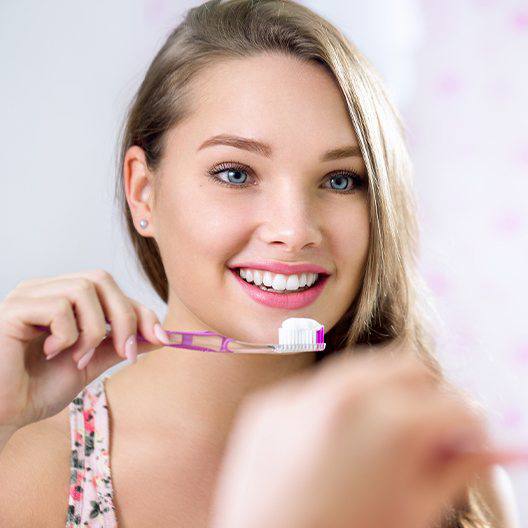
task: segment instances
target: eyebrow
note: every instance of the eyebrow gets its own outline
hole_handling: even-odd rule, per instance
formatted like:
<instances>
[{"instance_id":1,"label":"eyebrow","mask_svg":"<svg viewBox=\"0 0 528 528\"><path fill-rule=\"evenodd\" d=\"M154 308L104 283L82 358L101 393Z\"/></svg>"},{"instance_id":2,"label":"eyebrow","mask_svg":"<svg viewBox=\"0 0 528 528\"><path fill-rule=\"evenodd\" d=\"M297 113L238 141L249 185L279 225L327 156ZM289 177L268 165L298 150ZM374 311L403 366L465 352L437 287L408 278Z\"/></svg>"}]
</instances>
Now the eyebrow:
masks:
<instances>
[{"instance_id":1,"label":"eyebrow","mask_svg":"<svg viewBox=\"0 0 528 528\"><path fill-rule=\"evenodd\" d=\"M211 137L202 143L197 150L198 151L204 148L216 145L226 145L245 150L250 151L269 158L272 154L272 150L269 144L243 137L225 134L221 134ZM359 146L355 145L351 145L330 150L321 156L320 161L322 162L351 157L361 157L361 152Z\"/></svg>"}]
</instances>

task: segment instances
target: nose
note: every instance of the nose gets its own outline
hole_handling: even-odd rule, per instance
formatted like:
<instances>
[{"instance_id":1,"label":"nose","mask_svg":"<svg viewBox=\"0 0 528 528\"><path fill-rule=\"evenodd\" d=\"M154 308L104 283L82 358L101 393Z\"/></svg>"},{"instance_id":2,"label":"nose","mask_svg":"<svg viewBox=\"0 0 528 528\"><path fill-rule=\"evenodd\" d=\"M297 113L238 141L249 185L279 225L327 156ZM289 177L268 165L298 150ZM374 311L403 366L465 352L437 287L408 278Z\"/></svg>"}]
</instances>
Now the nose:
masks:
<instances>
[{"instance_id":1,"label":"nose","mask_svg":"<svg viewBox=\"0 0 528 528\"><path fill-rule=\"evenodd\" d=\"M271 198L266 203L263 214L263 220L259 228L259 236L264 243L279 246L280 250L286 254L299 255L305 247L320 247L322 240L322 235L319 224L318 215L314 209L309 197L302 195L298 189L293 189L293 185L286 189L283 185L280 192L275 192Z\"/></svg>"}]
</instances>

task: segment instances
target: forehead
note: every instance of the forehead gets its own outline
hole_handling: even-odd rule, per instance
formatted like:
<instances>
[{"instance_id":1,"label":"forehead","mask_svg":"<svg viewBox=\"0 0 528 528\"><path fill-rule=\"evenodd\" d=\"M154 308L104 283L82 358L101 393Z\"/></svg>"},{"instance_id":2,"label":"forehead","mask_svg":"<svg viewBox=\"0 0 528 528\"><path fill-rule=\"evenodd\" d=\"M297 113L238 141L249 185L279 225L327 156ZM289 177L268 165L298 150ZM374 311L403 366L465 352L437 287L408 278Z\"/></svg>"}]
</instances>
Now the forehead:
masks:
<instances>
[{"instance_id":1,"label":"forehead","mask_svg":"<svg viewBox=\"0 0 528 528\"><path fill-rule=\"evenodd\" d=\"M266 140L279 149L281 145L287 145L290 150L296 144L304 150L311 147L321 150L341 145L355 145L357 141L341 91L332 75L320 64L305 62L293 57L278 53L260 55L239 59L219 60L206 68L193 80L190 92L192 110L189 119L176 128L174 132L178 139L184 139L196 143L196 147L206 138L216 134L229 133Z\"/></svg>"}]
</instances>

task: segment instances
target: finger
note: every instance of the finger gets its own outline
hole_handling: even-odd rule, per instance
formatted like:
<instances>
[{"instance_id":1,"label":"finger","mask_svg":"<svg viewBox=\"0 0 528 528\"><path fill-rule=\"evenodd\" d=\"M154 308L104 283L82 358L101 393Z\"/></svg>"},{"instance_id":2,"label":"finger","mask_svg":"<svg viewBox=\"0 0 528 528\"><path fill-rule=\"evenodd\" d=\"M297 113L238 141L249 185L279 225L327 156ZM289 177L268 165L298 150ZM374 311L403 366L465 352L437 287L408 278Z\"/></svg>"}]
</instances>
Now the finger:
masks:
<instances>
[{"instance_id":1,"label":"finger","mask_svg":"<svg viewBox=\"0 0 528 528\"><path fill-rule=\"evenodd\" d=\"M459 395L436 393L413 404L409 403L408 410L407 426L401 427L404 432L400 437L402 444L408 445L408 452L414 459L407 462L416 466L418 480L426 495L432 498L446 493L455 494L461 492L472 472L491 463L493 459L489 450L489 436L485 420L477 414L470 404L463 401Z\"/></svg>"},{"instance_id":2,"label":"finger","mask_svg":"<svg viewBox=\"0 0 528 528\"><path fill-rule=\"evenodd\" d=\"M80 386L86 386L109 369L124 361L116 352L112 340L103 340L89 360L82 363L83 359L81 358L78 364L75 364L67 354L60 354L50 360L50 366L55 362L59 368L63 367L66 369L75 369L81 377ZM143 348L144 352L149 352L159 348L159 344L150 344L144 343ZM64 365L59 364L63 361Z\"/></svg>"},{"instance_id":3,"label":"finger","mask_svg":"<svg viewBox=\"0 0 528 528\"><path fill-rule=\"evenodd\" d=\"M107 335L107 339L111 340L115 349L123 359L128 359L127 354L133 359L137 353L137 316L134 308L128 298L117 284L112 276L107 272L103 270L96 270L91 272L87 272L87 276L92 280L107 319L112 328Z\"/></svg>"},{"instance_id":4,"label":"finger","mask_svg":"<svg viewBox=\"0 0 528 528\"><path fill-rule=\"evenodd\" d=\"M159 325L157 332L165 332L162 328L156 313L133 299L127 298L135 311L137 319L138 334L146 338L147 343L141 340L137 341L137 354L140 355L149 352L162 346L170 343L168 336L161 334L160 337L163 337L163 341L158 337L155 329L156 325ZM94 356L100 356L107 353L108 346L106 346L104 351L98 346L93 354L82 356L78 363L78 368L83 369L93 360ZM113 358L103 358L103 361L99 362L100 369L105 366L109 368L122 360L115 362ZM112 341L108 340L107 345ZM112 347L115 353L114 344Z\"/></svg>"},{"instance_id":5,"label":"finger","mask_svg":"<svg viewBox=\"0 0 528 528\"><path fill-rule=\"evenodd\" d=\"M497 447L490 449L490 455L494 460L496 464L503 465L519 465L528 466L528 450L523 448L504 448Z\"/></svg>"},{"instance_id":6,"label":"finger","mask_svg":"<svg viewBox=\"0 0 528 528\"><path fill-rule=\"evenodd\" d=\"M119 287L110 273L102 269L94 269L66 274L46 279L36 278L26 282L24 286L35 290L38 286L44 287L68 279L87 279L92 282L104 313L111 326L111 331L106 333L106 324L104 324L106 337L112 341L117 352L123 359L127 359L127 348L133 357L137 350L136 336L137 332L137 317L136 312L127 298ZM83 354L79 353L74 356L76 360Z\"/></svg>"},{"instance_id":7,"label":"finger","mask_svg":"<svg viewBox=\"0 0 528 528\"><path fill-rule=\"evenodd\" d=\"M461 503L462 499L467 496L468 488L481 473L490 469L497 464L503 464L505 460L503 453L491 449L475 447L468 449L467 444L461 444L460 451L454 444L449 448L444 446L442 452L443 464L435 477L424 484L420 485L419 498L422 504L440 504L441 502L450 504ZM525 455L523 463L527 464L528 460Z\"/></svg>"},{"instance_id":8,"label":"finger","mask_svg":"<svg viewBox=\"0 0 528 528\"><path fill-rule=\"evenodd\" d=\"M169 338L164 329L162 328L160 320L155 312L132 298L128 297L129 302L131 303L136 312L138 323L138 333L141 335L151 343L157 343L160 345L165 345L170 344ZM144 353L140 343L138 349L138 354ZM155 326L159 326L158 330Z\"/></svg>"},{"instance_id":9,"label":"finger","mask_svg":"<svg viewBox=\"0 0 528 528\"><path fill-rule=\"evenodd\" d=\"M30 301L19 296L10 298L6 303L7 308L5 326L7 335L22 341L30 341L35 338L33 325L39 325L49 327L50 335L44 340L43 350L46 355L52 353L64 343L72 342L79 333L71 304L65 297L41 297L38 302Z\"/></svg>"},{"instance_id":10,"label":"finger","mask_svg":"<svg viewBox=\"0 0 528 528\"><path fill-rule=\"evenodd\" d=\"M448 439L450 446L455 445L453 438L458 440L457 445L485 446L488 438L485 423L466 405L457 398L435 391L425 394L420 398L413 398L411 393L399 390L385 393L385 397L378 400L383 403L376 414L385 427L385 439L390 442L390 449L398 458L398 463L405 471L410 493L415 494L414 501L421 511L421 515L438 511L439 506L447 500L450 504L461 493L474 471L486 465L485 457L473 458L473 466L466 464L465 469L449 469L459 461L446 447Z\"/></svg>"},{"instance_id":11,"label":"finger","mask_svg":"<svg viewBox=\"0 0 528 528\"><path fill-rule=\"evenodd\" d=\"M70 302L78 330L78 334L75 339L70 334L70 339L58 343L53 354L48 356L49 359L67 350L75 362L89 351L97 347L106 335L106 329L105 318L97 292L92 281L84 277L77 278L65 278L48 282L42 282L23 292L24 297L36 299L43 295L51 295L62 296Z\"/></svg>"}]
</instances>

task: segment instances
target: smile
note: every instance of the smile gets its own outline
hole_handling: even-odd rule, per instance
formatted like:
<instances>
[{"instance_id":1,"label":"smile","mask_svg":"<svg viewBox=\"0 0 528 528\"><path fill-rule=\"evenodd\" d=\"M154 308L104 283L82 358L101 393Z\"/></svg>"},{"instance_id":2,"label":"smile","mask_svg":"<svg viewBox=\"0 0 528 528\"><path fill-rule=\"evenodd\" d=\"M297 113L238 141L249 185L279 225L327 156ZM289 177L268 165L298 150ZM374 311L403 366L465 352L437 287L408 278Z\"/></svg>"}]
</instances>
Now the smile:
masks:
<instances>
[{"instance_id":1,"label":"smile","mask_svg":"<svg viewBox=\"0 0 528 528\"><path fill-rule=\"evenodd\" d=\"M255 301L266 306L287 309L300 309L312 304L322 292L329 276L325 274L307 273L287 275L271 273L267 271L241 268L232 268L231 272L246 294Z\"/></svg>"}]
</instances>

